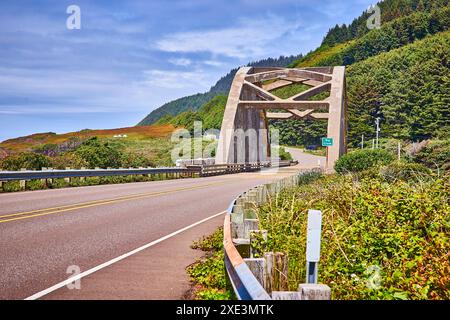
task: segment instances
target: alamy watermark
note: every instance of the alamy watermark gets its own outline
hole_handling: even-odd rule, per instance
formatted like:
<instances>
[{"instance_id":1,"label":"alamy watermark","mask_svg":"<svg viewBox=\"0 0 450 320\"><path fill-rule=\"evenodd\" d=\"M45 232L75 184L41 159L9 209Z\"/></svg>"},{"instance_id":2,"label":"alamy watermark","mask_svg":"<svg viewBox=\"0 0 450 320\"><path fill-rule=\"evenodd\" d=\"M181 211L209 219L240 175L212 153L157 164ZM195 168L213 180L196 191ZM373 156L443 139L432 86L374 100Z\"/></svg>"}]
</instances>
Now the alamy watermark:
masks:
<instances>
[{"instance_id":1,"label":"alamy watermark","mask_svg":"<svg viewBox=\"0 0 450 320\"><path fill-rule=\"evenodd\" d=\"M76 279L66 285L66 287L70 290L80 290L81 288L81 279L76 277L81 273L81 268L77 265L71 265L67 267L66 273L71 275L68 280L74 279Z\"/></svg>"},{"instance_id":2,"label":"alamy watermark","mask_svg":"<svg viewBox=\"0 0 450 320\"><path fill-rule=\"evenodd\" d=\"M368 29L371 30L376 29L380 29L381 27L381 10L379 6L377 5L371 5L366 12L371 13L371 15L367 21L366 24Z\"/></svg>"},{"instance_id":3,"label":"alamy watermark","mask_svg":"<svg viewBox=\"0 0 450 320\"><path fill-rule=\"evenodd\" d=\"M79 6L77 5L69 5L66 10L66 13L70 15L69 16L66 21L66 26L68 30L77 30L81 29L81 10Z\"/></svg>"},{"instance_id":4,"label":"alamy watermark","mask_svg":"<svg viewBox=\"0 0 450 320\"><path fill-rule=\"evenodd\" d=\"M172 134L171 140L175 145L171 152L171 159L174 164L195 162L191 164L213 164L208 162L217 160L215 164L235 163L240 164L272 163L272 170L262 170L260 174L273 174L278 172L278 167L276 164L280 161L279 154L279 129L249 129L245 130L241 129L220 131L216 129L210 129L203 132L202 121L195 121L193 131L182 129L175 130ZM216 154L220 151L220 155Z\"/></svg>"}]
</instances>

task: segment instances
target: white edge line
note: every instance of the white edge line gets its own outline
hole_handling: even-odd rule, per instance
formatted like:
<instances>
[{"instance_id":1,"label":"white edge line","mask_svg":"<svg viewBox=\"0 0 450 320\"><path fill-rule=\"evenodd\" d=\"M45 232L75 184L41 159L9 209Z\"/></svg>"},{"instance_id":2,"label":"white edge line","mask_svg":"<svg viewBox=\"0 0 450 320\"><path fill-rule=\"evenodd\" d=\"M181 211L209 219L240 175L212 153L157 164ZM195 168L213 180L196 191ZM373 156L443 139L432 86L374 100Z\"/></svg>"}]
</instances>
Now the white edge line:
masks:
<instances>
[{"instance_id":1,"label":"white edge line","mask_svg":"<svg viewBox=\"0 0 450 320\"><path fill-rule=\"evenodd\" d=\"M185 227L163 237L151 242L131 251L90 269L75 276L71 277L66 280L56 284L46 289L32 295L23 300L36 300L73 282L89 275L93 273L111 265L128 257L146 249L155 245L170 238L207 221L226 213L226 211L223 211L207 218Z\"/></svg>"}]
</instances>

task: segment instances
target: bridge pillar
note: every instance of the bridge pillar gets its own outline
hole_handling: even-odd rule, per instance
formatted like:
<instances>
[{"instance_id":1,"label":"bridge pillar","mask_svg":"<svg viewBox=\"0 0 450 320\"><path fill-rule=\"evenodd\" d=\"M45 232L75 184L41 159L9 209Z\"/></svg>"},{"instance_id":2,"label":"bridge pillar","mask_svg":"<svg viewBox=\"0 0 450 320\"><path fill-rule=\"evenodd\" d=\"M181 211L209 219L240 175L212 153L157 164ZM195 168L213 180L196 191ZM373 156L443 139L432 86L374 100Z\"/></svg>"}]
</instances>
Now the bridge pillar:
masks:
<instances>
[{"instance_id":1,"label":"bridge pillar","mask_svg":"<svg viewBox=\"0 0 450 320\"><path fill-rule=\"evenodd\" d=\"M326 169L327 172L333 172L335 163L339 158L341 156L346 153L346 136L347 132L346 109L347 108L346 101L345 67L340 66L333 68L333 76L331 81L331 85L329 101L330 101L327 136L329 138L333 138L333 146L328 147Z\"/></svg>"},{"instance_id":2,"label":"bridge pillar","mask_svg":"<svg viewBox=\"0 0 450 320\"><path fill-rule=\"evenodd\" d=\"M230 91L222 123L218 147L216 155L216 164L237 163L246 163L263 162L267 161L270 154L268 147L268 127L264 112L256 109L249 109L239 105L239 101L243 100L259 99L255 93L245 89L242 85L247 74L251 68L241 68L236 74L232 85Z\"/></svg>"}]
</instances>

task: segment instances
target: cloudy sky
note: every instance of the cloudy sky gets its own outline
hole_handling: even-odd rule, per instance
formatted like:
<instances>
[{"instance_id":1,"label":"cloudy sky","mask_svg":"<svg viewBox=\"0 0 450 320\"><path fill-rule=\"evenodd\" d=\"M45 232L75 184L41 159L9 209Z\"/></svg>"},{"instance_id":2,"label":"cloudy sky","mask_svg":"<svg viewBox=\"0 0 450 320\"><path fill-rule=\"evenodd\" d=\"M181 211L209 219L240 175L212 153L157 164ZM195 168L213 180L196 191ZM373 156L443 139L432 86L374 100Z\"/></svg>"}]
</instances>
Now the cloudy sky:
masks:
<instances>
[{"instance_id":1,"label":"cloudy sky","mask_svg":"<svg viewBox=\"0 0 450 320\"><path fill-rule=\"evenodd\" d=\"M125 127L134 125L153 109L168 101L190 94L207 91L218 79L232 68L263 58L305 53L317 47L328 29L337 23L349 23L375 0L241 0L182 0L160 1L155 0L101 1L64 0L31 1L0 1L0 141L37 132L64 132L84 129ZM67 8L72 3L81 8L81 30L70 30L66 28Z\"/></svg>"}]
</instances>

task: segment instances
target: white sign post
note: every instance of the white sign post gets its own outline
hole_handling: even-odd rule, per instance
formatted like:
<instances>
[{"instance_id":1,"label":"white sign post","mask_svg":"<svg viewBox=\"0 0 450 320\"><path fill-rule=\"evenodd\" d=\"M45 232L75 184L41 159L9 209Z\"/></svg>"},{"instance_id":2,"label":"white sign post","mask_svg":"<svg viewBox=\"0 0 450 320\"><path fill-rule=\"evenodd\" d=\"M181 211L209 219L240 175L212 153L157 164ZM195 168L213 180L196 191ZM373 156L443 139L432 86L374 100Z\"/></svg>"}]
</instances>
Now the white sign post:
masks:
<instances>
[{"instance_id":1,"label":"white sign post","mask_svg":"<svg viewBox=\"0 0 450 320\"><path fill-rule=\"evenodd\" d=\"M318 263L320 259L321 230L322 214L320 210L308 210L307 235L306 260L306 283L317 284L318 272Z\"/></svg>"}]
</instances>

